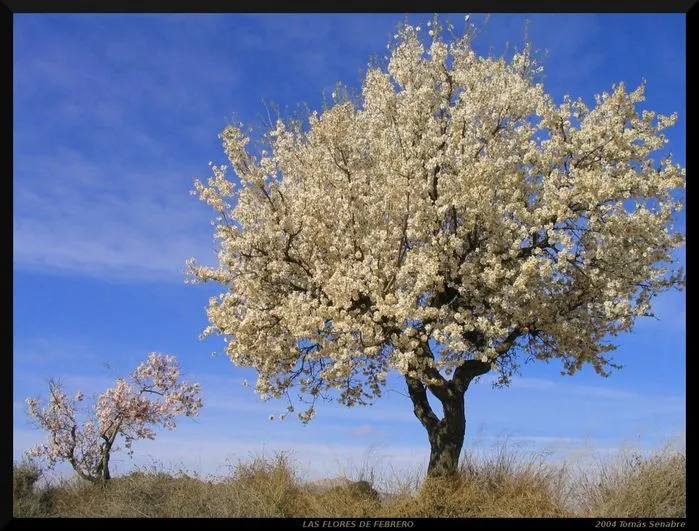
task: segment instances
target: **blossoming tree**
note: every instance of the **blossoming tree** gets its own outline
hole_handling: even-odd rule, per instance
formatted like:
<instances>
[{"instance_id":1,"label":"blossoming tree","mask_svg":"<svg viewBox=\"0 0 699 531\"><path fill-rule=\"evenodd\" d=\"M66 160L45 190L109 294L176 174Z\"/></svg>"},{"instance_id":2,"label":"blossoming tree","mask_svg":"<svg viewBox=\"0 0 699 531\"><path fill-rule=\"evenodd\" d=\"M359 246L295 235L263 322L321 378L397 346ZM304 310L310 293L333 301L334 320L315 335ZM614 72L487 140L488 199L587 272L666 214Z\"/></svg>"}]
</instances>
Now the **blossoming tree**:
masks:
<instances>
[{"instance_id":1,"label":"blossoming tree","mask_svg":"<svg viewBox=\"0 0 699 531\"><path fill-rule=\"evenodd\" d=\"M129 455L133 453L132 444L136 439L155 439L155 433L149 426L160 425L168 429L174 429L177 415L196 416L202 404L199 385L181 381L176 357L151 353L146 361L140 364L131 375L130 381L118 379L115 386L101 394L92 408L92 414L81 424L78 404L84 400L83 392L78 392L72 399L64 392L61 385L55 381L49 382L50 396L47 404L42 407L38 399L31 398L27 400L29 414L38 426L48 433L48 441L29 450L28 456L43 458L52 466L58 461L68 461L81 478L93 482L103 482L110 479L109 461L111 453L117 449L114 445L118 437L122 437Z\"/></svg>"},{"instance_id":2,"label":"blossoming tree","mask_svg":"<svg viewBox=\"0 0 699 531\"><path fill-rule=\"evenodd\" d=\"M539 80L541 71L528 46L508 59L479 56L472 47L473 30L447 39L437 18L424 39L419 27L403 25L384 65L370 65L357 98L334 92L332 106L308 116L308 122L276 122L264 136L269 149L252 153L241 124L227 126L219 136L237 179L229 179L226 166L214 166L206 184L195 180L195 192L216 211L215 233L220 245L217 268L190 263L193 281L216 281L227 289L208 304L209 327L203 332L223 334L231 362L258 370L256 391L264 397L289 397L293 387L310 406L299 415L304 422L313 417L316 397L335 399L348 406L367 404L379 397L390 369L404 377L415 415L426 430L431 447L428 472L435 476L455 471L465 436L464 394L474 379L493 370L498 384L507 385L522 360L559 358L567 375L588 364L605 377L614 365L607 353L615 348L611 338L630 329L638 316L649 315L651 297L684 281L671 253L685 241L671 226L674 212L683 205L671 192L684 187L685 171L668 157L650 157L667 143L662 131L677 118L637 109L644 98L644 85L628 92L622 83L597 97L593 108L569 96L557 105ZM438 417L428 401L428 392L441 402L443 415Z\"/></svg>"}]
</instances>

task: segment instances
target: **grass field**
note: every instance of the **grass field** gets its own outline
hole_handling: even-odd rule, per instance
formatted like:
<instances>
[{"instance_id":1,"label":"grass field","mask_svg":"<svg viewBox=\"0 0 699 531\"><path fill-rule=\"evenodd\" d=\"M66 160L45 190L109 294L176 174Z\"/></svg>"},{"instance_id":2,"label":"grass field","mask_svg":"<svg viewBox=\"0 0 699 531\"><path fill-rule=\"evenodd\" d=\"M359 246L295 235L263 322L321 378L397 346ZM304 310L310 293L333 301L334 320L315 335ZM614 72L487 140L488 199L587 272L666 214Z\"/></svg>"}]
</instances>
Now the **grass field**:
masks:
<instances>
[{"instance_id":1,"label":"grass field","mask_svg":"<svg viewBox=\"0 0 699 531\"><path fill-rule=\"evenodd\" d=\"M323 482L304 482L291 459L282 454L272 458L251 458L234 465L226 477L202 478L183 472L143 469L112 480L104 487L76 480L64 480L37 486L42 471L30 463L15 464L13 471L13 515L17 517L427 517L685 517L686 451L669 448L648 456L628 450L613 458L577 469L566 464L551 464L542 457L518 453L504 446L489 456L464 455L460 476L450 481L410 476L382 478L380 493L373 470L365 468L353 477Z\"/></svg>"}]
</instances>

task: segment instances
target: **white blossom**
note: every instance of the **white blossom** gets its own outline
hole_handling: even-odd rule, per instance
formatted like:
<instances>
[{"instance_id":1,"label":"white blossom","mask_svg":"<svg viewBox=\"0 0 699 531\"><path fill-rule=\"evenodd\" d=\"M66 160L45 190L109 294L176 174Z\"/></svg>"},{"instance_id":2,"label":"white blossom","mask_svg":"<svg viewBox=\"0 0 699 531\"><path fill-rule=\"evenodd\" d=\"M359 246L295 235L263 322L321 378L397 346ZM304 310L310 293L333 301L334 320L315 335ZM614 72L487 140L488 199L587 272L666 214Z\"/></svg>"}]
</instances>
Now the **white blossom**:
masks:
<instances>
[{"instance_id":1,"label":"white blossom","mask_svg":"<svg viewBox=\"0 0 699 531\"><path fill-rule=\"evenodd\" d=\"M255 157L246 148L250 140L239 126L228 126L221 136L234 176L226 176L226 166L212 166L213 177L195 185L198 196L227 221L216 224L215 233L220 249L217 268L190 265L194 280L219 282L227 290L208 305L209 332L227 336L226 352L233 363L258 370L257 392L266 397L282 396L295 387L310 403L332 391L346 405L367 404L380 395L388 369L436 386L437 374L451 374L469 360L497 370L505 383L517 366L517 351L538 359L558 358L571 375L588 363L602 375L610 367L611 336L629 330L638 316L648 312L650 299L661 291L682 284L682 274L672 266L671 253L684 239L669 229L674 213L683 204L670 193L685 186L685 170L667 157L655 162L651 156L665 145L662 131L673 124L677 115L663 116L641 109L645 85L628 92L622 83L597 98L593 108L569 96L557 105L541 83L542 67L535 62L528 46L510 59L478 56L467 37L445 41L436 23L427 22L432 40L427 46L409 26L398 32L386 67L371 66L364 77L360 102L341 101L310 117L307 124L278 122L271 133L271 152ZM316 414L312 405L298 416L306 422ZM440 346L431 358L428 345Z\"/></svg>"}]
</instances>

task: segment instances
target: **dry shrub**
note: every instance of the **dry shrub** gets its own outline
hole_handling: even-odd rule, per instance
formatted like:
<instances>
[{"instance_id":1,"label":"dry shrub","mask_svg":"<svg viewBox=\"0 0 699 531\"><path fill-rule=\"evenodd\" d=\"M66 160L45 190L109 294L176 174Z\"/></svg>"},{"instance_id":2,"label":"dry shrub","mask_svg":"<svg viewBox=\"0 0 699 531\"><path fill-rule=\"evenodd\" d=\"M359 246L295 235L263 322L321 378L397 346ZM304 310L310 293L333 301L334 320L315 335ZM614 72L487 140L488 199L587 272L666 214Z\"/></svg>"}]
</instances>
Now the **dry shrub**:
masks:
<instances>
[{"instance_id":1,"label":"dry shrub","mask_svg":"<svg viewBox=\"0 0 699 531\"><path fill-rule=\"evenodd\" d=\"M305 510L307 504L299 485L300 483L287 455L280 452L272 459L257 456L248 462L239 462L235 468L231 477L224 481L217 488L222 489L228 501L229 507L227 516L270 517L285 517L296 516Z\"/></svg>"},{"instance_id":2,"label":"dry shrub","mask_svg":"<svg viewBox=\"0 0 699 531\"><path fill-rule=\"evenodd\" d=\"M395 501L393 511L396 516L411 517L562 517L570 515L566 507L567 493L565 468L546 463L542 457L526 458L515 452L509 451L504 444L493 457L478 457L471 453L467 453L456 476L448 478L426 478L416 496L403 496Z\"/></svg>"},{"instance_id":3,"label":"dry shrub","mask_svg":"<svg viewBox=\"0 0 699 531\"><path fill-rule=\"evenodd\" d=\"M381 500L378 492L369 481L364 480L354 481L347 480L345 484L332 487L322 492L318 492L306 486L305 493L308 501L307 512L298 516L315 517L375 517L381 512Z\"/></svg>"},{"instance_id":4,"label":"dry shrub","mask_svg":"<svg viewBox=\"0 0 699 531\"><path fill-rule=\"evenodd\" d=\"M578 481L579 499L579 511L582 515L590 517L665 518L681 518L686 516L686 456L684 450L666 448L645 458L637 452L625 452L611 462L598 464L597 470L582 472Z\"/></svg>"},{"instance_id":5,"label":"dry shrub","mask_svg":"<svg viewBox=\"0 0 699 531\"><path fill-rule=\"evenodd\" d=\"M35 487L42 474L42 469L36 464L28 461L24 461L13 465L13 517L41 517L49 515L52 509L51 504L51 496L52 492L49 488L39 489Z\"/></svg>"}]
</instances>

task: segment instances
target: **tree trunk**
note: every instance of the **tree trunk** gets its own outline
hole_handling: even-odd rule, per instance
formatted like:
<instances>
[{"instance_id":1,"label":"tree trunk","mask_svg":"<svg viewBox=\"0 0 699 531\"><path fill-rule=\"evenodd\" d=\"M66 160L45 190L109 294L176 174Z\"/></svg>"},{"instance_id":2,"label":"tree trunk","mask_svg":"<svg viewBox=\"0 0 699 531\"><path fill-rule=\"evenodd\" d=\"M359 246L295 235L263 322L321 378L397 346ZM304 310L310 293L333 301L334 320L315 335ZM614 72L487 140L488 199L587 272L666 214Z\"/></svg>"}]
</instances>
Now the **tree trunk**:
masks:
<instances>
[{"instance_id":1,"label":"tree trunk","mask_svg":"<svg viewBox=\"0 0 699 531\"><path fill-rule=\"evenodd\" d=\"M111 479L109 468L109 464L112 442L107 439L101 445L101 459L97 466L96 473L96 481L104 484Z\"/></svg>"},{"instance_id":2,"label":"tree trunk","mask_svg":"<svg viewBox=\"0 0 699 531\"><path fill-rule=\"evenodd\" d=\"M430 458L427 472L429 476L449 476L458 473L459 459L465 438L465 416L464 395L471 381L475 378L488 372L490 364L476 360L466 360L456 369L452 380L446 380L438 372L433 371L430 383L426 384L416 377L407 375L405 377L414 413L427 432L430 445ZM427 389L442 403L444 415L440 420L434 413L427 398Z\"/></svg>"},{"instance_id":3,"label":"tree trunk","mask_svg":"<svg viewBox=\"0 0 699 531\"><path fill-rule=\"evenodd\" d=\"M465 418L464 401L463 396L456 396L454 400L443 403L444 417L433 427L427 429L430 446L430 458L427 472L429 476L448 476L456 474L458 470L459 459L464 442L465 432Z\"/></svg>"},{"instance_id":4,"label":"tree trunk","mask_svg":"<svg viewBox=\"0 0 699 531\"><path fill-rule=\"evenodd\" d=\"M111 448L103 455L102 462L102 481L106 482L111 479L109 467L109 463L110 455Z\"/></svg>"}]
</instances>

